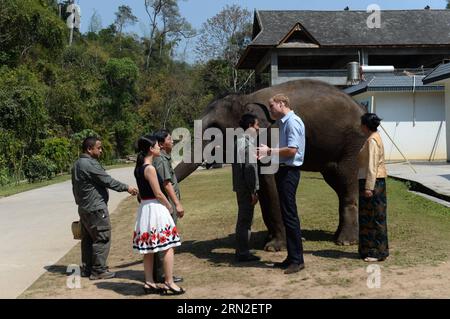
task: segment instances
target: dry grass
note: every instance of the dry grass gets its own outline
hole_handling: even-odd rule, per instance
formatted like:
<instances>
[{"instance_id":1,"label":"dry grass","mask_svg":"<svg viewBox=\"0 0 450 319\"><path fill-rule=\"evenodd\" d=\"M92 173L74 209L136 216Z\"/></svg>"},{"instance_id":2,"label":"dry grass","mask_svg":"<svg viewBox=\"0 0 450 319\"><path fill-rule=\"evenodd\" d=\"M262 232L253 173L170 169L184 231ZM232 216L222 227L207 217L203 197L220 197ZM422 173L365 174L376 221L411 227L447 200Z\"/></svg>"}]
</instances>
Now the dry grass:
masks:
<instances>
[{"instance_id":1,"label":"dry grass","mask_svg":"<svg viewBox=\"0 0 450 319\"><path fill-rule=\"evenodd\" d=\"M198 171L181 184L182 199L187 215L178 222L184 244L177 250L175 265L176 274L185 277L184 287L188 289L187 298L298 298L443 297L450 281L450 267L447 263L450 245L450 210L408 192L404 184L392 180L388 181L388 224L391 252L391 258L382 264L383 289L367 289L366 264L357 258L357 246L345 247L335 246L331 239L337 225L337 197L317 173L303 173L298 195L298 204L302 222L303 236L308 240L304 243L306 270L298 274L287 276L269 266L270 262L284 260L285 252L272 253L261 250L266 234L259 207L256 211L253 229L252 245L263 259L261 263L234 264L234 231L237 207L234 195L231 191L231 171L226 168L220 170ZM156 298L142 295L142 266L140 257L131 251L131 238L137 204L132 197L122 203L112 218L113 228L113 243L109 261L110 266L118 275L116 279L105 281L92 281L82 278L82 288L71 290L66 287L66 265L80 263L79 244L72 250L27 290L20 298Z\"/></svg>"}]
</instances>

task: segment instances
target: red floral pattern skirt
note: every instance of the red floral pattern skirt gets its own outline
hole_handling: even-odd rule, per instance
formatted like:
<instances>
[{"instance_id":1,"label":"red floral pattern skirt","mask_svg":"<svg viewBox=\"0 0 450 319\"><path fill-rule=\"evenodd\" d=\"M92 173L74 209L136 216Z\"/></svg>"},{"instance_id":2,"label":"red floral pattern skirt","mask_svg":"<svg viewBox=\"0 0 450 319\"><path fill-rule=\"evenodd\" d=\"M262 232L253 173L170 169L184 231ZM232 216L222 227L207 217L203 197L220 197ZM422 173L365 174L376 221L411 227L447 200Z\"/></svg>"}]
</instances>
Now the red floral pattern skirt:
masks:
<instances>
[{"instance_id":1,"label":"red floral pattern skirt","mask_svg":"<svg viewBox=\"0 0 450 319\"><path fill-rule=\"evenodd\" d=\"M181 240L174 222L167 208L157 200L143 200L138 208L133 239L133 249L141 254L153 253L166 250L181 245Z\"/></svg>"}]
</instances>

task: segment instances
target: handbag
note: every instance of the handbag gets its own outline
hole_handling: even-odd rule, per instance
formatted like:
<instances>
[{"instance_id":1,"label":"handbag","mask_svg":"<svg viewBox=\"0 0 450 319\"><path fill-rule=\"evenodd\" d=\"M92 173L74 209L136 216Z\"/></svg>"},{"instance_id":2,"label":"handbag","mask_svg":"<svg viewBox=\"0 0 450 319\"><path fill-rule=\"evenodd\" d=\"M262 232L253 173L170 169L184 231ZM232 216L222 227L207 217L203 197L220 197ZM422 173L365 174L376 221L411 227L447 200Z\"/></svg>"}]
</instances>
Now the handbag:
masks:
<instances>
[{"instance_id":1,"label":"handbag","mask_svg":"<svg viewBox=\"0 0 450 319\"><path fill-rule=\"evenodd\" d=\"M81 232L81 222L79 221L74 221L71 226L72 233L75 240L80 240L82 239Z\"/></svg>"}]
</instances>

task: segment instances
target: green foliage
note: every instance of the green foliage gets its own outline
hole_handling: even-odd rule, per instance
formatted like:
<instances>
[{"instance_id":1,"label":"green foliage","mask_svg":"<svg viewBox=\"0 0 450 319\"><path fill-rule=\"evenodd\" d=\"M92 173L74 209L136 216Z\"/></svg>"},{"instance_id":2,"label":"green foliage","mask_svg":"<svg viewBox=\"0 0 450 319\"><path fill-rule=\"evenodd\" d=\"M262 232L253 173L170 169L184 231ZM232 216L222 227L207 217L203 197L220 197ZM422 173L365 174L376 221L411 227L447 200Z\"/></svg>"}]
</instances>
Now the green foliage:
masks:
<instances>
[{"instance_id":1,"label":"green foliage","mask_svg":"<svg viewBox=\"0 0 450 319\"><path fill-rule=\"evenodd\" d=\"M191 38L195 33L180 13L177 1L149 1L146 9L156 14L154 25L150 23L150 33L143 38L126 32L125 26L136 22L130 8L123 6L119 7L116 22L101 30L101 17L95 14L92 19L91 31L86 34L75 32L73 45L67 46L69 35L65 25L67 1L45 0L0 0L0 185L12 181L18 183L25 177L24 168L26 163L29 180L47 177L44 167L53 173L67 171L75 157L79 155L81 142L89 135L96 135L102 140L103 154L101 160L103 164L114 163L118 158L133 154L135 141L141 134L148 133L163 127L170 129L185 127L192 130L194 120L200 117L204 108L213 98L228 92L231 87L241 86L241 81L234 82L232 71L226 60L221 58L196 65L192 65L174 60L174 50L182 38ZM244 34L234 33L231 43L241 43ZM59 17L58 3L62 4L63 17ZM55 167L52 172L50 163Z\"/></svg>"},{"instance_id":2,"label":"green foliage","mask_svg":"<svg viewBox=\"0 0 450 319\"><path fill-rule=\"evenodd\" d=\"M205 67L201 71L203 84L206 90L215 96L222 96L226 94L231 92L232 80L231 70L230 69L227 61L223 60L211 60L206 63Z\"/></svg>"},{"instance_id":3,"label":"green foliage","mask_svg":"<svg viewBox=\"0 0 450 319\"><path fill-rule=\"evenodd\" d=\"M125 121L121 120L115 122L112 128L114 135L116 143L116 149L119 157L124 156L130 154L134 151L132 147L134 142L136 139L135 132L135 128L132 124L132 121Z\"/></svg>"},{"instance_id":4,"label":"green foliage","mask_svg":"<svg viewBox=\"0 0 450 319\"><path fill-rule=\"evenodd\" d=\"M44 104L46 91L45 87L30 70L24 67L20 67L14 70L10 70L3 68L0 73L0 127L6 130L14 131L16 136L27 144L29 152L37 151L37 147L36 142L38 138L45 136L48 117L47 111Z\"/></svg>"},{"instance_id":5,"label":"green foliage","mask_svg":"<svg viewBox=\"0 0 450 319\"><path fill-rule=\"evenodd\" d=\"M68 172L71 162L74 158L73 148L69 139L65 138L54 137L45 140L41 153L44 157L50 160L55 164L58 173Z\"/></svg>"},{"instance_id":6,"label":"green foliage","mask_svg":"<svg viewBox=\"0 0 450 319\"><path fill-rule=\"evenodd\" d=\"M52 161L41 155L33 155L26 163L24 172L26 177L28 181L32 183L37 181L41 181L47 179L52 179L57 169L56 165Z\"/></svg>"},{"instance_id":7,"label":"green foliage","mask_svg":"<svg viewBox=\"0 0 450 319\"><path fill-rule=\"evenodd\" d=\"M130 58L126 58L118 59L113 58L108 61L105 68L105 74L106 80L111 89L117 89L121 91L125 91L132 92L134 88L134 85L138 77L138 69L135 63Z\"/></svg>"},{"instance_id":8,"label":"green foliage","mask_svg":"<svg viewBox=\"0 0 450 319\"><path fill-rule=\"evenodd\" d=\"M96 137L101 139L102 143L103 153L101 160L102 163L105 164L114 163L115 154L113 146L109 140L108 134L106 133L102 135L91 129L85 129L81 131L72 135L71 138L71 142L72 146L77 157L81 154L82 150L82 143L84 139L90 136Z\"/></svg>"},{"instance_id":9,"label":"green foliage","mask_svg":"<svg viewBox=\"0 0 450 319\"><path fill-rule=\"evenodd\" d=\"M100 138L100 135L93 130L91 129L86 129L82 131L74 134L72 136L72 140L80 149L81 151L81 145L84 139L85 139L88 137L95 137Z\"/></svg>"},{"instance_id":10,"label":"green foliage","mask_svg":"<svg viewBox=\"0 0 450 319\"><path fill-rule=\"evenodd\" d=\"M53 8L43 1L35 0L2 0L0 16L0 42L2 45L2 54L0 57L0 64L5 63L10 65L14 65L32 55L34 50L41 52L46 56L50 58L58 56L61 52L64 46L66 33L64 22L60 20ZM41 56L36 58L43 58Z\"/></svg>"}]
</instances>

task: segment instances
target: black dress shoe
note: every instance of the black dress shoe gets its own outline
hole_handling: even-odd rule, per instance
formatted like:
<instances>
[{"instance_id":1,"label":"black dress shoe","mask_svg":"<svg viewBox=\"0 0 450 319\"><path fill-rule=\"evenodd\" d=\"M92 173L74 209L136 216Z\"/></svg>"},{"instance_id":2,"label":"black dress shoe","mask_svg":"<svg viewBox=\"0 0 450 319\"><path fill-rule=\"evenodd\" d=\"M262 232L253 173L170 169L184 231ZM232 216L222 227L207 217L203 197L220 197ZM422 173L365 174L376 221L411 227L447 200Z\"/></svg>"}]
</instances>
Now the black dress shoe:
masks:
<instances>
[{"instance_id":1,"label":"black dress shoe","mask_svg":"<svg viewBox=\"0 0 450 319\"><path fill-rule=\"evenodd\" d=\"M85 278L89 278L91 274L91 272L89 271L82 270L80 276L81 274L81 277Z\"/></svg>"},{"instance_id":2,"label":"black dress shoe","mask_svg":"<svg viewBox=\"0 0 450 319\"><path fill-rule=\"evenodd\" d=\"M276 268L283 269L287 269L288 267L291 263L288 259L283 260L285 261L279 262L275 262L273 267Z\"/></svg>"},{"instance_id":3,"label":"black dress shoe","mask_svg":"<svg viewBox=\"0 0 450 319\"><path fill-rule=\"evenodd\" d=\"M284 274L291 274L296 273L304 269L305 268L304 264L297 264L291 263L286 269L284 272Z\"/></svg>"},{"instance_id":4,"label":"black dress shoe","mask_svg":"<svg viewBox=\"0 0 450 319\"><path fill-rule=\"evenodd\" d=\"M250 254L246 255L236 255L235 259L236 259L237 262L248 262L259 261L261 258L257 256Z\"/></svg>"}]
</instances>

